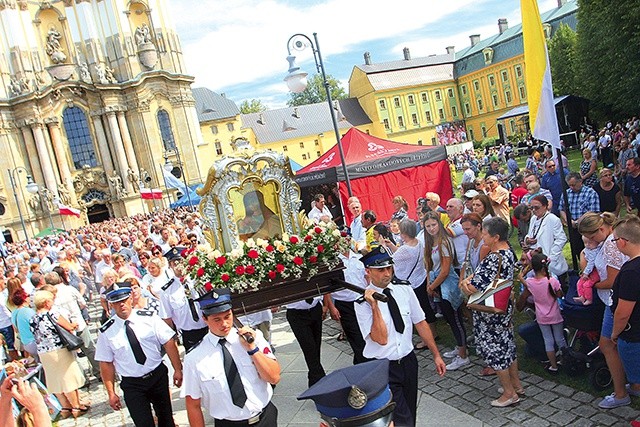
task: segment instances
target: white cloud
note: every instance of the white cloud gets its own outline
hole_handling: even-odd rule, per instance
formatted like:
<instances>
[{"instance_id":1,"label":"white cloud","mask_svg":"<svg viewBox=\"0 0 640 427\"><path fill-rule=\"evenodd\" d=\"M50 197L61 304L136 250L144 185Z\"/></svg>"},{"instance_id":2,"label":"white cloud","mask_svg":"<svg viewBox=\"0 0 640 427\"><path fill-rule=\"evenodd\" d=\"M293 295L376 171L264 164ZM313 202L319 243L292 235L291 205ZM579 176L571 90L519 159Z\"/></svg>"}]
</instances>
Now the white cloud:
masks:
<instances>
[{"instance_id":1,"label":"white cloud","mask_svg":"<svg viewBox=\"0 0 640 427\"><path fill-rule=\"evenodd\" d=\"M232 98L238 104L244 99L258 98L271 108L283 105L286 100L286 87L282 81L286 72L286 43L290 36L299 32L311 37L317 31L327 72L342 80L343 87L348 88L346 80L354 64L336 64L338 54L353 54L355 49L371 51L373 59L391 56L401 59L403 46L410 47L412 58L445 53L445 46L455 45L457 51L469 46L469 34L480 34L484 38L497 33L497 18L507 17L511 26L520 22L519 0L396 0L392 2L385 0L309 0L305 1L293 0L172 0L168 2L181 42L188 72L196 77L195 86L203 86L219 92L242 93L243 99ZM456 12L477 12L479 27L461 28L456 21ZM299 65L310 73L315 72L311 51L297 53ZM557 6L557 0L538 0L542 12ZM379 45L396 39L403 41L395 44L391 52L381 52ZM438 28L438 37L423 37L433 26ZM254 91L247 95L247 89Z\"/></svg>"}]
</instances>

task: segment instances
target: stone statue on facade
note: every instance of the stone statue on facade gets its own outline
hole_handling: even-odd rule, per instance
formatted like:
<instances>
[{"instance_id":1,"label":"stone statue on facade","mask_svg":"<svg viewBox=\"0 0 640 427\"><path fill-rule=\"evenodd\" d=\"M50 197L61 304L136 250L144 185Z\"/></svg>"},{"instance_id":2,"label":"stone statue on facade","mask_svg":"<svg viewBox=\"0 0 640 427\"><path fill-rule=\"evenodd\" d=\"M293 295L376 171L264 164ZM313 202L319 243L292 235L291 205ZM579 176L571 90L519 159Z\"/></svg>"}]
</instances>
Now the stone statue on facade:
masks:
<instances>
[{"instance_id":1,"label":"stone statue on facade","mask_svg":"<svg viewBox=\"0 0 640 427\"><path fill-rule=\"evenodd\" d=\"M58 64L63 63L67 59L66 55L62 51L62 47L60 41L62 38L62 34L53 27L51 27L47 34L46 41L46 53L50 56L51 60L54 64Z\"/></svg>"},{"instance_id":2,"label":"stone statue on facade","mask_svg":"<svg viewBox=\"0 0 640 427\"><path fill-rule=\"evenodd\" d=\"M134 191L139 191L140 187L140 178L137 173L130 168L129 168L127 172L127 178L129 182L131 182Z\"/></svg>"},{"instance_id":3,"label":"stone statue on facade","mask_svg":"<svg viewBox=\"0 0 640 427\"><path fill-rule=\"evenodd\" d=\"M122 178L121 178L116 170L114 170L112 175L108 178L110 185L112 188L112 195L115 200L120 200L125 197L127 193L123 186L122 182Z\"/></svg>"},{"instance_id":4,"label":"stone statue on facade","mask_svg":"<svg viewBox=\"0 0 640 427\"><path fill-rule=\"evenodd\" d=\"M46 206L48 212L53 212L54 208L54 195L52 191L45 187L46 188L41 188L42 201L43 201Z\"/></svg>"},{"instance_id":5,"label":"stone statue on facade","mask_svg":"<svg viewBox=\"0 0 640 427\"><path fill-rule=\"evenodd\" d=\"M151 42L150 30L146 23L143 23L142 25L136 28L135 33L135 41L137 46L140 46Z\"/></svg>"},{"instance_id":6,"label":"stone statue on facade","mask_svg":"<svg viewBox=\"0 0 640 427\"><path fill-rule=\"evenodd\" d=\"M69 205L71 202L71 196L69 190L66 185L62 183L58 183L58 193L60 201L65 205Z\"/></svg>"},{"instance_id":7,"label":"stone statue on facade","mask_svg":"<svg viewBox=\"0 0 640 427\"><path fill-rule=\"evenodd\" d=\"M39 212L38 211L41 207L40 195L41 194L37 193L31 195L27 203L31 210L35 213Z\"/></svg>"},{"instance_id":8,"label":"stone statue on facade","mask_svg":"<svg viewBox=\"0 0 640 427\"><path fill-rule=\"evenodd\" d=\"M113 70L106 65L102 64L96 64L96 70L99 82L102 84L118 83L113 73Z\"/></svg>"},{"instance_id":9,"label":"stone statue on facade","mask_svg":"<svg viewBox=\"0 0 640 427\"><path fill-rule=\"evenodd\" d=\"M29 82L26 78L21 78L19 82L20 88L22 93L31 91L31 88Z\"/></svg>"},{"instance_id":10,"label":"stone statue on facade","mask_svg":"<svg viewBox=\"0 0 640 427\"><path fill-rule=\"evenodd\" d=\"M92 83L92 78L89 70L88 63L84 62L80 64L80 79L84 82L89 84Z\"/></svg>"},{"instance_id":11,"label":"stone statue on facade","mask_svg":"<svg viewBox=\"0 0 640 427\"><path fill-rule=\"evenodd\" d=\"M22 89L20 85L20 82L15 78L11 78L9 84L9 90L12 95L17 96L21 94L22 93Z\"/></svg>"}]
</instances>

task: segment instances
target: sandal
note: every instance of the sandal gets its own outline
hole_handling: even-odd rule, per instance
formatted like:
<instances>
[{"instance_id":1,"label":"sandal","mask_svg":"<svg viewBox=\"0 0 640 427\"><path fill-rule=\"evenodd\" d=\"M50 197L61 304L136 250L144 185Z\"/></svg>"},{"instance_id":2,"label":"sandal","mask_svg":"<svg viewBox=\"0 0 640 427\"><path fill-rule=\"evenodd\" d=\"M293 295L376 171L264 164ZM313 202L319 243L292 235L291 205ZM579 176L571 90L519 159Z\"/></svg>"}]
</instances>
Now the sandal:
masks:
<instances>
[{"instance_id":1,"label":"sandal","mask_svg":"<svg viewBox=\"0 0 640 427\"><path fill-rule=\"evenodd\" d=\"M58 414L58 418L63 419L65 419L69 418L72 414L72 408L65 408L63 407Z\"/></svg>"},{"instance_id":2,"label":"sandal","mask_svg":"<svg viewBox=\"0 0 640 427\"><path fill-rule=\"evenodd\" d=\"M423 350L428 349L428 346L423 343L424 342L420 342L414 345L414 350L419 351Z\"/></svg>"},{"instance_id":3,"label":"sandal","mask_svg":"<svg viewBox=\"0 0 640 427\"><path fill-rule=\"evenodd\" d=\"M482 376L491 376L496 375L496 373L494 369L488 366L486 366L481 370L479 375Z\"/></svg>"}]
</instances>

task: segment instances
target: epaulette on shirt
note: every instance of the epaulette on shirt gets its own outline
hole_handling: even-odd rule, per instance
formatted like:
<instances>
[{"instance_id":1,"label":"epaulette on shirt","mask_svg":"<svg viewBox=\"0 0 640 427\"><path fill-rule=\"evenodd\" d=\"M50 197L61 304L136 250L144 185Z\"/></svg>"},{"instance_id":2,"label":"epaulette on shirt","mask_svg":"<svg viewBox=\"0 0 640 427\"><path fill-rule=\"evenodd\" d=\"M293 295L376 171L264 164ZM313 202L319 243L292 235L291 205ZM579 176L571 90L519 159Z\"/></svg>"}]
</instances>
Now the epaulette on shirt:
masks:
<instances>
[{"instance_id":1,"label":"epaulette on shirt","mask_svg":"<svg viewBox=\"0 0 640 427\"><path fill-rule=\"evenodd\" d=\"M204 338L202 339L201 339L190 348L186 352L185 354L188 354L197 347L201 344Z\"/></svg>"},{"instance_id":2,"label":"epaulette on shirt","mask_svg":"<svg viewBox=\"0 0 640 427\"><path fill-rule=\"evenodd\" d=\"M356 303L360 304L365 301L365 300L364 296L361 297L355 300Z\"/></svg>"},{"instance_id":3,"label":"epaulette on shirt","mask_svg":"<svg viewBox=\"0 0 640 427\"><path fill-rule=\"evenodd\" d=\"M100 332L104 333L109 327L113 325L115 319L111 318L105 322L99 329Z\"/></svg>"},{"instance_id":4,"label":"epaulette on shirt","mask_svg":"<svg viewBox=\"0 0 640 427\"><path fill-rule=\"evenodd\" d=\"M172 285L175 279L175 276L174 276L165 284L160 288L164 291L165 291Z\"/></svg>"},{"instance_id":5,"label":"epaulette on shirt","mask_svg":"<svg viewBox=\"0 0 640 427\"><path fill-rule=\"evenodd\" d=\"M393 279L391 283L392 283L395 285L411 285L411 283L407 280L398 279L397 277Z\"/></svg>"},{"instance_id":6,"label":"epaulette on shirt","mask_svg":"<svg viewBox=\"0 0 640 427\"><path fill-rule=\"evenodd\" d=\"M155 313L153 311L145 310L140 310L136 311L137 314L143 316L151 316Z\"/></svg>"}]
</instances>

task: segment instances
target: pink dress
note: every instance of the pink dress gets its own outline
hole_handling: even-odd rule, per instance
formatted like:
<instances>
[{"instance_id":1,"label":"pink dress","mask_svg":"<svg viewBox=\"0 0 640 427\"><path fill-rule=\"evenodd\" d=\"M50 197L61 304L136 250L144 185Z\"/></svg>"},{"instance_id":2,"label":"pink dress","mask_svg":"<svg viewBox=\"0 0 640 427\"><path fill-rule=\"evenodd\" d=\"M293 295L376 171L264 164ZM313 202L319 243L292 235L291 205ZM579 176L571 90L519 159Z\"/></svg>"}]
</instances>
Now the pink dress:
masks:
<instances>
[{"instance_id":1,"label":"pink dress","mask_svg":"<svg viewBox=\"0 0 640 427\"><path fill-rule=\"evenodd\" d=\"M553 277L549 279L545 278L526 278L526 284L534 299L536 315L536 320L538 324L547 325L562 323L563 321L556 298L552 296L549 290L549 282L555 292L561 287L559 281Z\"/></svg>"}]
</instances>

